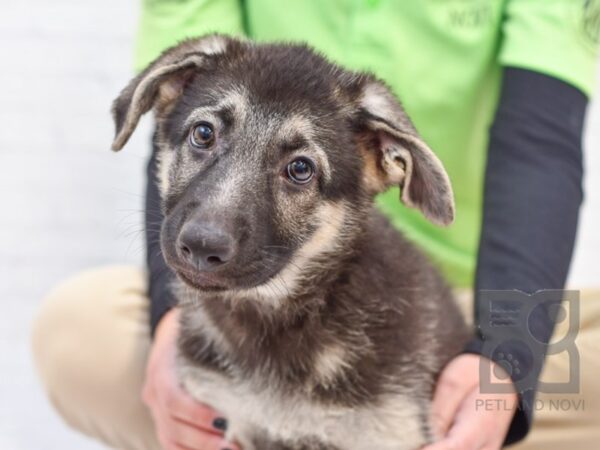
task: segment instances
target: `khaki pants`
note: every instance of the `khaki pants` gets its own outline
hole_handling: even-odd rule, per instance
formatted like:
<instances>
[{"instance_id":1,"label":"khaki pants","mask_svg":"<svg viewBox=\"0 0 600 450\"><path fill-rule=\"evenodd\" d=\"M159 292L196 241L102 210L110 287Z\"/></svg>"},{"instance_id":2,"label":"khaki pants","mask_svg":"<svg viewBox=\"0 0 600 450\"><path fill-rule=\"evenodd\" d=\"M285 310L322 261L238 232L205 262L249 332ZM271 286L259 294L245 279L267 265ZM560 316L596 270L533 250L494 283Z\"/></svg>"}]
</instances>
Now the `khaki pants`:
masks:
<instances>
[{"instance_id":1,"label":"khaki pants","mask_svg":"<svg viewBox=\"0 0 600 450\"><path fill-rule=\"evenodd\" d=\"M159 449L149 413L141 401L140 396L150 341L148 322L149 309L144 272L136 268L121 266L88 271L60 285L43 304L33 330L33 349L38 371L51 401L64 420L74 428L113 447L130 450ZM600 292L581 292L581 328L576 341L581 355L581 394L539 394L535 424L527 440L514 448L520 450L592 450L600 447L600 304ZM565 380L568 373L568 360L559 356L548 358L542 380Z\"/></svg>"}]
</instances>

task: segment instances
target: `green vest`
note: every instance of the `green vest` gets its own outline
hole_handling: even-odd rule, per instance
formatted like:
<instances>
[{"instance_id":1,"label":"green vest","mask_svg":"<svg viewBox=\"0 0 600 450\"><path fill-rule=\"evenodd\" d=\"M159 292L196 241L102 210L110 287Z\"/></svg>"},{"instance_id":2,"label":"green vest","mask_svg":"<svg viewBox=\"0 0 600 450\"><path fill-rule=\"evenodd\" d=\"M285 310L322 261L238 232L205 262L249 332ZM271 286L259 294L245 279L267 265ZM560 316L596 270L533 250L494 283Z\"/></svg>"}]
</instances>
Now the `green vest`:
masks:
<instances>
[{"instance_id":1,"label":"green vest","mask_svg":"<svg viewBox=\"0 0 600 450\"><path fill-rule=\"evenodd\" d=\"M482 190L489 129L493 120L500 90L501 67L508 66L534 70L566 81L589 95L594 87L600 6L598 0L223 0L143 0L136 54L136 68L140 70L166 48L185 38L215 32L247 36L260 41L299 41L308 43L345 67L370 71L387 82L399 97L418 130L444 163L453 185L456 203L456 221L446 229L429 224L418 212L400 205L397 189L379 196L378 204L395 226L427 252L455 286L470 286L473 282L482 213Z\"/></svg>"}]
</instances>

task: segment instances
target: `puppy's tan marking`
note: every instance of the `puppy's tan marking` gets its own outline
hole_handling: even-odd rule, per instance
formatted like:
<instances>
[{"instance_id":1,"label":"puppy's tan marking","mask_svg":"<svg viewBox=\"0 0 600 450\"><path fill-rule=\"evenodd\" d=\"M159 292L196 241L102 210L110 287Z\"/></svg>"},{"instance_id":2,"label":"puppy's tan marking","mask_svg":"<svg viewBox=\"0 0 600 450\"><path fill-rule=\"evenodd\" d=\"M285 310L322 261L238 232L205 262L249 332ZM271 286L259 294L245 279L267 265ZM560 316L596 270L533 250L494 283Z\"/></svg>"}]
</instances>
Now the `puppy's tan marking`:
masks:
<instances>
[{"instance_id":1,"label":"puppy's tan marking","mask_svg":"<svg viewBox=\"0 0 600 450\"><path fill-rule=\"evenodd\" d=\"M319 167L326 182L331 181L331 170L327 154L314 140L314 126L309 119L301 115L291 115L283 124L278 132L278 139L281 143L299 136L307 140L309 144L307 148L303 149L299 149L298 154L310 155L314 156Z\"/></svg>"},{"instance_id":2,"label":"puppy's tan marking","mask_svg":"<svg viewBox=\"0 0 600 450\"><path fill-rule=\"evenodd\" d=\"M266 283L253 288L239 291L233 293L233 297L246 298L250 296L255 297L266 305L276 308L282 306L282 300L289 296L293 295L308 268L315 259L322 255L335 250L337 241L344 223L346 212L346 206L344 202L336 203L326 202L320 206L317 215L320 225L310 238L295 254L292 260L284 267L282 271Z\"/></svg>"},{"instance_id":3,"label":"puppy's tan marking","mask_svg":"<svg viewBox=\"0 0 600 450\"><path fill-rule=\"evenodd\" d=\"M352 361L352 356L347 348L339 344L330 344L332 345L325 346L317 355L314 368L317 376L317 382L328 385L341 373L351 367Z\"/></svg>"}]
</instances>

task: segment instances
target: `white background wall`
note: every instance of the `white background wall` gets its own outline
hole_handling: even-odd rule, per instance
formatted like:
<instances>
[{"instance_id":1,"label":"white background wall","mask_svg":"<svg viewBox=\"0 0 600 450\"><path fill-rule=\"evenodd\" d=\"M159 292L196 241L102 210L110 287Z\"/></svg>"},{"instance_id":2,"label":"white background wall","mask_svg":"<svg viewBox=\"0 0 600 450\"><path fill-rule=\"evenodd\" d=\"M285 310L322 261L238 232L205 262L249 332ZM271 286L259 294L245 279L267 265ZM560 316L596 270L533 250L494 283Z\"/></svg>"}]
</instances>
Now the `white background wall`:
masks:
<instances>
[{"instance_id":1,"label":"white background wall","mask_svg":"<svg viewBox=\"0 0 600 450\"><path fill-rule=\"evenodd\" d=\"M43 396L32 369L28 339L31 320L44 293L59 280L80 269L116 262L141 263L143 257L141 212L144 163L147 156L149 125L147 120L124 152L117 155L108 151L112 135L112 124L108 113L111 100L131 76L132 39L136 21L136 1L110 0L97 1L71 0L0 0L0 382L0 450L74 449L83 450L99 449L98 445L69 431L54 415ZM570 284L574 287L600 286L597 256L600 250L600 102L592 106L587 129L587 197Z\"/></svg>"}]
</instances>

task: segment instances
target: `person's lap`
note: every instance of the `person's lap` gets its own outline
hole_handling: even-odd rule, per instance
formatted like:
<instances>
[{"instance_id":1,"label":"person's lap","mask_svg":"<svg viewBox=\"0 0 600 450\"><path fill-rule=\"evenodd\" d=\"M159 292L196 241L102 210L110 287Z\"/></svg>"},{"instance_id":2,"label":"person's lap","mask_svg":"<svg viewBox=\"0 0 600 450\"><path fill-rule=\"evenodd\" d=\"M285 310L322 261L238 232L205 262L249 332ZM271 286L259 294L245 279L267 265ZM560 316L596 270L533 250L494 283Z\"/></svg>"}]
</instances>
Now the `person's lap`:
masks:
<instances>
[{"instance_id":1,"label":"person's lap","mask_svg":"<svg viewBox=\"0 0 600 450\"><path fill-rule=\"evenodd\" d=\"M38 371L51 402L66 422L74 428L113 447L130 450L148 450L160 448L153 430L152 419L141 399L141 389L144 377L145 364L150 345L149 320L149 303L147 298L145 274L135 267L117 266L87 271L59 285L43 303L33 329L33 352Z\"/></svg>"},{"instance_id":2,"label":"person's lap","mask_svg":"<svg viewBox=\"0 0 600 450\"><path fill-rule=\"evenodd\" d=\"M115 448L138 450L159 448L149 413L141 401L141 393L146 359L150 345L149 322L149 303L146 292L146 281L144 272L136 267L116 266L85 272L63 283L49 295L42 306L33 330L33 351L38 370L51 402L67 423L76 429ZM600 371L600 358L594 350L600 340L600 292L584 292L581 301L581 329L576 340L581 359L581 394L539 394L536 406L535 424L527 440L513 448L520 450L562 450L569 447L584 450L595 449L600 438L600 385L595 378ZM565 380L568 376L568 359L565 354L548 357L542 380ZM468 296L458 296L468 312Z\"/></svg>"}]
</instances>

